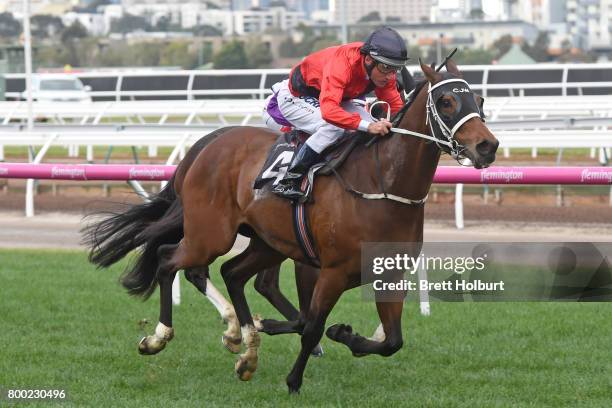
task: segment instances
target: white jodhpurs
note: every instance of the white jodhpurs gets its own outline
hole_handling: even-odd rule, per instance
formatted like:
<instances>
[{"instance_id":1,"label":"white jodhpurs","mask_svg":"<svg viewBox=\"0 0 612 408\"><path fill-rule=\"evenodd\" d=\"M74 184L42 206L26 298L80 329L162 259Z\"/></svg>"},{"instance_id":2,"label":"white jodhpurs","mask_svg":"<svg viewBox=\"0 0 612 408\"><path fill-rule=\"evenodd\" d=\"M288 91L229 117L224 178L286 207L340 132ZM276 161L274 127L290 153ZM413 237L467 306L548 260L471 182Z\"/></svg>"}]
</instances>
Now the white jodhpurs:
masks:
<instances>
[{"instance_id":1,"label":"white jodhpurs","mask_svg":"<svg viewBox=\"0 0 612 408\"><path fill-rule=\"evenodd\" d=\"M316 152L320 153L326 148L331 145L343 136L345 129L338 127L327 122L322 118L319 101L315 98L306 96L298 97L293 96L290 91L288 85L288 79L276 84L272 87L273 91L277 94L277 99L280 111L288 122L289 122L296 128L311 135L305 143ZM348 100L341 103L341 108L350 113L357 112L365 122L373 122L374 120L365 107L365 101L359 100Z\"/></svg>"}]
</instances>

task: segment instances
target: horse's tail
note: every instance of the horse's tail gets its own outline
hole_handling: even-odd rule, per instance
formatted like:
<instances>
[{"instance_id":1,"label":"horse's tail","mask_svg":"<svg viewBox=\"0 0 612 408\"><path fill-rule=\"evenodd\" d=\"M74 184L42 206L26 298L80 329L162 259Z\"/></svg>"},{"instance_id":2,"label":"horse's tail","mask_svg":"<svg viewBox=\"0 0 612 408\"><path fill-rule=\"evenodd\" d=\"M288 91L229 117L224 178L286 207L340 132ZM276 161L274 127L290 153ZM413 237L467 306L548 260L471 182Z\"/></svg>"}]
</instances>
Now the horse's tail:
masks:
<instances>
[{"instance_id":1,"label":"horse's tail","mask_svg":"<svg viewBox=\"0 0 612 408\"><path fill-rule=\"evenodd\" d=\"M182 216L182 208L174 189L174 176L159 194L150 197L150 201L142 204L131 206L124 212L115 212L107 213L108 217L103 220L84 229L84 240L90 248L89 260L99 267L109 267L123 258L131 251L140 247L141 251L136 258L127 268L121 279L123 285L131 295L140 295L147 299L155 289L155 276L158 265L157 249L164 244L174 244L179 242L183 235Z\"/></svg>"},{"instance_id":2,"label":"horse's tail","mask_svg":"<svg viewBox=\"0 0 612 408\"><path fill-rule=\"evenodd\" d=\"M215 131L197 141L188 152L177 168L173 176L159 194L152 196L148 202L138 205L131 206L124 212L107 213L108 217L103 220L84 229L84 241L90 247L89 260L101 268L110 266L122 259L132 250L140 248L140 252L129 265L122 276L121 282L131 295L138 295L147 299L155 290L157 283L156 274L159 266L157 251L160 246L167 244L177 244L183 238L183 209L174 186L177 178L181 181L201 150L222 134L233 127L226 127Z\"/></svg>"}]
</instances>

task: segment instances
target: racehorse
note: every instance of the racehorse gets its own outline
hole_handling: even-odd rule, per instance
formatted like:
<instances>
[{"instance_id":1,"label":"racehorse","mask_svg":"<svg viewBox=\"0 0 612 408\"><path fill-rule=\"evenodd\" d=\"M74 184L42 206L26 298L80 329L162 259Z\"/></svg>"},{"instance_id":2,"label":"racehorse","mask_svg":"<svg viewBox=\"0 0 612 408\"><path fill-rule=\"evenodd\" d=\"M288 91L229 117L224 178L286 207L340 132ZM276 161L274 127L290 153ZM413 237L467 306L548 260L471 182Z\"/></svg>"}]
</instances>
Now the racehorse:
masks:
<instances>
[{"instance_id":1,"label":"racehorse","mask_svg":"<svg viewBox=\"0 0 612 408\"><path fill-rule=\"evenodd\" d=\"M359 145L350 155L350 162L337 171L342 183L330 177L317 179L313 193L317 204L307 208L321 268L308 309L298 320L283 323L263 321L263 331L271 333L295 332L302 334L300 354L286 380L290 392L298 392L309 355L321 339L328 314L344 291L360 285L360 250L362 242L422 242L423 234L424 205L442 150L451 153L456 159L468 158L476 168L486 167L494 161L498 142L481 120L474 96L453 61L449 59L446 74L420 63L426 79L413 93L406 110L392 136L379 138L374 149ZM237 361L235 369L240 379L250 379L257 367L257 350L260 340L244 294L244 285L257 272L276 265L288 257L300 262L307 262L292 229L290 202L270 194L256 195L251 187L274 140L266 129L248 127L237 127L217 133L199 153L188 168L178 168L172 185L182 207L183 237L177 245L160 234L164 223L145 228L138 237L143 242L155 242L156 251L143 252L143 268L127 275L123 281L134 294L150 295L158 283L160 287L160 317L155 335L146 338L141 348L153 351L173 336L171 293L172 282L177 271L184 268L188 279L209 296L206 285L209 264L232 247L238 232L252 238L246 250L222 265L221 272L237 316L246 350ZM346 345L357 355L369 354L392 355L402 347L401 320L403 296L392 302L376 301L384 332L381 341L370 340L352 333L349 326L335 325L328 329L327 336ZM356 186L365 191L383 190L375 202L346 192L346 186ZM419 248L410 256L418 256Z\"/></svg>"}]
</instances>

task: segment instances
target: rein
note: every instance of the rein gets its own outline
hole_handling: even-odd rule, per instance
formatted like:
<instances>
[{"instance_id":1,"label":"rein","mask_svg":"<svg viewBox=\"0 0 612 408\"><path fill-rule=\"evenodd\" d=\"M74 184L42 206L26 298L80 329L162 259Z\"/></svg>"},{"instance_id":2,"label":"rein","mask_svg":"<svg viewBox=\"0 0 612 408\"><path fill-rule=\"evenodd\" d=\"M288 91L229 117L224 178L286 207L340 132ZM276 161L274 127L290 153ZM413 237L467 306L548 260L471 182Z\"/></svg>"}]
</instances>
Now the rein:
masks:
<instances>
[{"instance_id":1,"label":"rein","mask_svg":"<svg viewBox=\"0 0 612 408\"><path fill-rule=\"evenodd\" d=\"M476 112L470 113L461 118L451 129L442 120L438 112L432 97L432 91L440 86L455 82L459 82L469 86L465 80L458 78L450 78L433 85L429 84L426 108L426 124L429 124L431 135L429 135L397 127L414 100L406 103L395 116L392 124L391 133L396 133L402 135L408 135L434 142L441 150L446 151L461 164L465 157L462 153L466 148L459 144L454 138L456 131L466 122L473 117L481 117L481 114ZM423 205L429 196L417 200L394 195L386 192L383 181L378 150L378 136L374 136L370 141L366 143L366 147L370 147L374 143L374 157L376 168L378 182L381 193L365 193L355 189L346 182L335 169L332 168L332 172L346 191L364 199L372 200L385 199L408 205ZM442 135L437 138L434 126L434 120L438 127L441 131ZM371 105L370 110L378 103L389 103L382 101L378 101ZM387 109L387 120L390 120L390 109Z\"/></svg>"},{"instance_id":2,"label":"rein","mask_svg":"<svg viewBox=\"0 0 612 408\"><path fill-rule=\"evenodd\" d=\"M386 199L408 205L422 205L428 200L428 195L421 199L416 200L403 197L388 193L385 191L379 157L378 150L378 144L375 144L374 149L374 156L379 187L382 192L380 193L365 193L355 189L347 183L337 171L336 169L330 166L331 170L345 191L363 199L374 200ZM330 163L326 160L325 160L328 164Z\"/></svg>"}]
</instances>

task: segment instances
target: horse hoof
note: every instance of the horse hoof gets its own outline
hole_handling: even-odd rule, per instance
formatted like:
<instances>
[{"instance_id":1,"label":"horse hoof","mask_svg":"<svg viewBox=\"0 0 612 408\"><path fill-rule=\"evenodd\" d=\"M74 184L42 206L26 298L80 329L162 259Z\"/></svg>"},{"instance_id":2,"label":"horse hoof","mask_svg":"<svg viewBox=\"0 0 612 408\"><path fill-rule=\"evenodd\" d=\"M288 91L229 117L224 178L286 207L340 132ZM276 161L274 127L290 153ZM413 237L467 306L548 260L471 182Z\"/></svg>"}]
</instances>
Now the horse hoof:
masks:
<instances>
[{"instance_id":1,"label":"horse hoof","mask_svg":"<svg viewBox=\"0 0 612 408\"><path fill-rule=\"evenodd\" d=\"M252 377L256 369L256 365L252 366L249 361L241 357L237 361L235 365L235 371L238 377L242 381L249 381Z\"/></svg>"},{"instance_id":2,"label":"horse hoof","mask_svg":"<svg viewBox=\"0 0 612 408\"><path fill-rule=\"evenodd\" d=\"M322 357L324 354L324 352L322 347L319 343L313 350L310 354L314 357Z\"/></svg>"},{"instance_id":3,"label":"horse hoof","mask_svg":"<svg viewBox=\"0 0 612 408\"><path fill-rule=\"evenodd\" d=\"M142 338L138 345L138 350L141 355L153 355L158 353L164 349L167 343L167 342L158 338L154 336L147 336Z\"/></svg>"},{"instance_id":4,"label":"horse hoof","mask_svg":"<svg viewBox=\"0 0 612 408\"><path fill-rule=\"evenodd\" d=\"M288 391L290 395L295 395L299 394L301 386L301 382L296 380L294 380L290 375L287 379L286 383L288 387Z\"/></svg>"},{"instance_id":5,"label":"horse hoof","mask_svg":"<svg viewBox=\"0 0 612 408\"><path fill-rule=\"evenodd\" d=\"M234 339L223 334L222 339L222 343L226 349L230 352L234 354L236 354L240 353L241 349L241 338L238 338Z\"/></svg>"},{"instance_id":6,"label":"horse hoof","mask_svg":"<svg viewBox=\"0 0 612 408\"><path fill-rule=\"evenodd\" d=\"M343 338L347 335L352 334L352 327L347 325L341 324L336 324L329 327L326 332L327 337L333 340L338 342L342 342Z\"/></svg>"}]
</instances>

